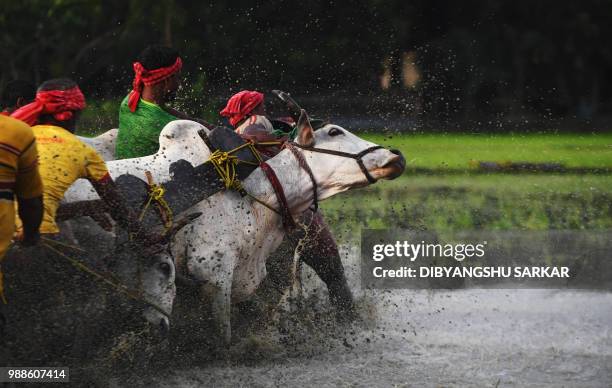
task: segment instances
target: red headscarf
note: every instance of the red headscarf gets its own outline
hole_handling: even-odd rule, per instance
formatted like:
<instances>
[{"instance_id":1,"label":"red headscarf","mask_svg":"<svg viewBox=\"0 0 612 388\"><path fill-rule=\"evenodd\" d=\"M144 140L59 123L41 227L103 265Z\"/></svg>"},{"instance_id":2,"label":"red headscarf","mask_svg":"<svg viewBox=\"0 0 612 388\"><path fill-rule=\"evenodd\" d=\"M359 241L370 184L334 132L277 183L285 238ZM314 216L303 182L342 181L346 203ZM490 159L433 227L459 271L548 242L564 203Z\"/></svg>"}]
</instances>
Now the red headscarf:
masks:
<instances>
[{"instance_id":1,"label":"red headscarf","mask_svg":"<svg viewBox=\"0 0 612 388\"><path fill-rule=\"evenodd\" d=\"M235 127L241 121L256 107L264 100L264 96L261 92L244 90L234 95L229 99L225 108L220 113L221 116L228 117L231 125Z\"/></svg>"},{"instance_id":2,"label":"red headscarf","mask_svg":"<svg viewBox=\"0 0 612 388\"><path fill-rule=\"evenodd\" d=\"M128 98L128 107L133 113L136 109L139 101L143 86L147 86L154 85L166 79L181 70L182 66L182 61L180 57L177 57L176 61L170 66L152 70L148 70L139 62L134 62L133 67L135 75L133 82L133 89Z\"/></svg>"},{"instance_id":3,"label":"red headscarf","mask_svg":"<svg viewBox=\"0 0 612 388\"><path fill-rule=\"evenodd\" d=\"M86 105L85 98L78 86L65 90L55 90L37 91L35 101L18 109L11 114L11 117L18 119L25 122L29 125L36 125L38 118L41 114L52 114L55 119L59 121L66 121L72 118L75 111L80 111L84 109Z\"/></svg>"}]
</instances>

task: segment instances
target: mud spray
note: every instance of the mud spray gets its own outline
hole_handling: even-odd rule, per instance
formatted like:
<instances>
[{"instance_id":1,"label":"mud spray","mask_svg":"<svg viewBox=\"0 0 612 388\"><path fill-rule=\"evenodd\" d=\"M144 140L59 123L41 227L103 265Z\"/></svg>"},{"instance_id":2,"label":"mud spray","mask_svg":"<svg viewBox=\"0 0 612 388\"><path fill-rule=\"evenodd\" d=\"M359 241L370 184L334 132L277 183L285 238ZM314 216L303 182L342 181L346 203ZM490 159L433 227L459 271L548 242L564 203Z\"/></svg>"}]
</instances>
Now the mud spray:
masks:
<instances>
[{"instance_id":1,"label":"mud spray","mask_svg":"<svg viewBox=\"0 0 612 388\"><path fill-rule=\"evenodd\" d=\"M303 269L302 283L303 297L291 300L281 311L272 311L257 300L235 309L233 318L236 329L232 346L228 349L216 343L204 311L191 316L188 322L174 322L174 335L166 343L147 350L152 357L146 363L128 362L131 366L112 382L117 385L177 387L220 386L358 386L371 387L394 386L464 386L493 387L535 385L558 386L605 386L612 378L612 309L612 292L565 290L504 290L468 289L448 291L410 290L376 291L359 289L359 253L356 247L345 247L341 250L348 277L356 296L361 320L355 324L339 325L327 306L325 287L307 267Z\"/></svg>"}]
</instances>

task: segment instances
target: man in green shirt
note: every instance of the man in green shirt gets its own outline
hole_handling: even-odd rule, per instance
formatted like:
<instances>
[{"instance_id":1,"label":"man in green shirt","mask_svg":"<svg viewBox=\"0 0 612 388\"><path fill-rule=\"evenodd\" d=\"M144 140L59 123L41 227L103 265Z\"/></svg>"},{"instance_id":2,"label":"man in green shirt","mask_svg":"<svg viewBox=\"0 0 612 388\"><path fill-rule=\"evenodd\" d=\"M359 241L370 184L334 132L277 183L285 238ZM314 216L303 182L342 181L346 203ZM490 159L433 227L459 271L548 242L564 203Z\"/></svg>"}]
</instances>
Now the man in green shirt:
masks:
<instances>
[{"instance_id":1,"label":"man in green shirt","mask_svg":"<svg viewBox=\"0 0 612 388\"><path fill-rule=\"evenodd\" d=\"M184 119L195 120L185 114L166 106L166 104L174 99L179 86L182 61L177 51L171 48L160 46L148 46L140 55L137 62L133 64L135 75L133 83L133 90L125 97L120 106L119 113L119 127L115 152L116 159L121 159L141 157L156 153L159 148L159 135L164 126L173 120Z\"/></svg>"}]
</instances>

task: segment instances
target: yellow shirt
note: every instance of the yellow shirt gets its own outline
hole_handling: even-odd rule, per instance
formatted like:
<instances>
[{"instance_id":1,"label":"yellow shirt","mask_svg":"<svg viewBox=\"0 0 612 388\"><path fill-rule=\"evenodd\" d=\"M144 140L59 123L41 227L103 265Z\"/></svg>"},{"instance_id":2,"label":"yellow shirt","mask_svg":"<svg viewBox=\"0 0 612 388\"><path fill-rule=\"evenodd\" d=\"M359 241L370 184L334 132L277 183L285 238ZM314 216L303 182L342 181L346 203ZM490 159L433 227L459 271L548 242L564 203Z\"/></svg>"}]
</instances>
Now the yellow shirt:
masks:
<instances>
[{"instance_id":1,"label":"yellow shirt","mask_svg":"<svg viewBox=\"0 0 612 388\"><path fill-rule=\"evenodd\" d=\"M66 190L79 178L84 178L94 181L98 181L109 178L107 167L101 156L90 146L84 143L73 134L60 127L48 125L36 125L31 128L36 139L39 156L39 169L44 188L44 212L43 219L40 229L40 233L58 233L59 229L55 221L56 212Z\"/></svg>"},{"instance_id":2,"label":"yellow shirt","mask_svg":"<svg viewBox=\"0 0 612 388\"><path fill-rule=\"evenodd\" d=\"M35 198L41 196L43 192L41 180L37 166L37 149L35 139L31 128L21 121L0 115L0 260L2 259L13 237L16 217L15 211L14 196L25 199Z\"/></svg>"}]
</instances>

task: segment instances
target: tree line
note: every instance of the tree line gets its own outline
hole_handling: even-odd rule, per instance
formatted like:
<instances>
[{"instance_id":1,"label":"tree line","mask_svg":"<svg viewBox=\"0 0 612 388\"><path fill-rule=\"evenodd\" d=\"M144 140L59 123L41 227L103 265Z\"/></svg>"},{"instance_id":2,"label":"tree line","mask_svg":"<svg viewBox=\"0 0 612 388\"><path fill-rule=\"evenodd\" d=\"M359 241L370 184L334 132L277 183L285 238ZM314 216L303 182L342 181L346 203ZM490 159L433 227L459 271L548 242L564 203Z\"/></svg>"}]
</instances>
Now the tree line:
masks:
<instances>
[{"instance_id":1,"label":"tree line","mask_svg":"<svg viewBox=\"0 0 612 388\"><path fill-rule=\"evenodd\" d=\"M588 120L612 112L612 93L605 85L612 81L612 48L606 40L612 33L612 1L561 2L546 0L535 2L521 1L379 0L345 1L304 0L298 3L282 0L255 1L107 0L52 0L6 1L0 8L1 49L2 53L0 85L17 78L38 82L51 77L70 75L78 81L89 96L100 98L121 96L129 90L132 76L131 63L142 48L151 43L171 44L181 52L185 63L185 77L198 91L211 96L224 96L243 88L286 89L298 95L329 96L345 95L358 101L379 98L381 110L453 119L474 115L483 116L535 114L541 117L575 117Z\"/></svg>"}]
</instances>

